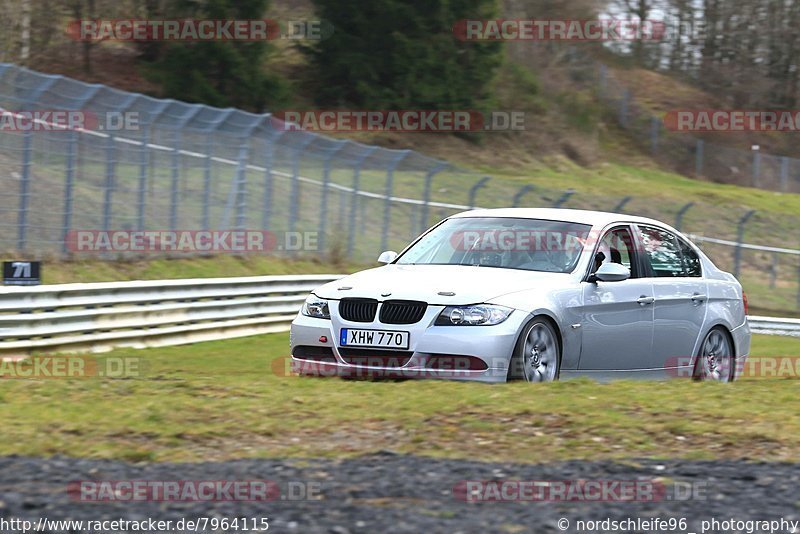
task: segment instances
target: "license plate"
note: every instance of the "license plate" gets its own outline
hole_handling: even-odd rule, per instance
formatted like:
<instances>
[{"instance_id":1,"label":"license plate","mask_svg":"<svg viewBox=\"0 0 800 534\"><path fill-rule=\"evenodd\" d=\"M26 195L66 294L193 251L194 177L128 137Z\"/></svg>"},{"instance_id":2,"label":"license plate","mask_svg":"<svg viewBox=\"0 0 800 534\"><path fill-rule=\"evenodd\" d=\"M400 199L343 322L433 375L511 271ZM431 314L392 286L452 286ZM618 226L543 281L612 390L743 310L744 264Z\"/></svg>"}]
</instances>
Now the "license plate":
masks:
<instances>
[{"instance_id":1,"label":"license plate","mask_svg":"<svg viewBox=\"0 0 800 534\"><path fill-rule=\"evenodd\" d=\"M409 332L401 331L371 330L345 328L340 330L340 346L359 347L368 347L398 349L408 349L409 345Z\"/></svg>"}]
</instances>

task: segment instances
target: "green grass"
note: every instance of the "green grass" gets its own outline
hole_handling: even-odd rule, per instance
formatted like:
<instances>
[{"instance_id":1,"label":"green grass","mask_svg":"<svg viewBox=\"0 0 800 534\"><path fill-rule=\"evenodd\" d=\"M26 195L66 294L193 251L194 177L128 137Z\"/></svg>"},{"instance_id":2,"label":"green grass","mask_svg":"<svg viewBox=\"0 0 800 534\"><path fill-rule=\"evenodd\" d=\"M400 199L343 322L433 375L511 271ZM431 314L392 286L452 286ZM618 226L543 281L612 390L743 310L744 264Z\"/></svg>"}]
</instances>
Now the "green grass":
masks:
<instances>
[{"instance_id":1,"label":"green grass","mask_svg":"<svg viewBox=\"0 0 800 534\"><path fill-rule=\"evenodd\" d=\"M298 260L256 255L239 257L221 254L217 256L174 259L156 259L133 261L106 261L90 259L85 260L45 262L43 268L43 283L50 284L78 282L92 282L192 278L204 278L246 276L304 274L335 274L357 270L362 267L348 263L334 263L317 260Z\"/></svg>"},{"instance_id":2,"label":"green grass","mask_svg":"<svg viewBox=\"0 0 800 534\"><path fill-rule=\"evenodd\" d=\"M0 441L0 454L49 455L55 454L140 461L193 461L251 457L343 457L386 449L440 457L532 462L573 459L622 459L634 457L725 458L800 461L800 414L797 409L800 392L800 377L746 379L727 385L675 380L665 382L623 381L601 384L584 379L544 385L515 384L493 385L437 381L372 382L286 376L287 334L278 334L176 347L141 350L118 350L97 358L101 362L110 358L136 358L144 365L142 376L129 378L11 379L0 380L0 416L4 424L4 439ZM754 336L754 356L800 356L800 339Z\"/></svg>"}]
</instances>

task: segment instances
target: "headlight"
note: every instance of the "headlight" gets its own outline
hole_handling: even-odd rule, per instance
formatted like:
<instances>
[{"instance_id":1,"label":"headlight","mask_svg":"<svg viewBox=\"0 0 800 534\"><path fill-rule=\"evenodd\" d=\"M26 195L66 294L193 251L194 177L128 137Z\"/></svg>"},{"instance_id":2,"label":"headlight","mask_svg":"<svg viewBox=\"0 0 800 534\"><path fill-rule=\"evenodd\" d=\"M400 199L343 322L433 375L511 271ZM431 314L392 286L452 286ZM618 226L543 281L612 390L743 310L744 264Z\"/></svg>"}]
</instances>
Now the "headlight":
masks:
<instances>
[{"instance_id":1,"label":"headlight","mask_svg":"<svg viewBox=\"0 0 800 534\"><path fill-rule=\"evenodd\" d=\"M301 313L306 316L325 319L330 319L330 315L328 301L325 299L320 298L313 294L311 294L306 300L301 310Z\"/></svg>"},{"instance_id":2,"label":"headlight","mask_svg":"<svg viewBox=\"0 0 800 534\"><path fill-rule=\"evenodd\" d=\"M513 310L502 306L481 304L482 305L462 306L450 306L445 308L436 320L435 325L444 326L481 326L496 325L501 323L507 319Z\"/></svg>"}]
</instances>

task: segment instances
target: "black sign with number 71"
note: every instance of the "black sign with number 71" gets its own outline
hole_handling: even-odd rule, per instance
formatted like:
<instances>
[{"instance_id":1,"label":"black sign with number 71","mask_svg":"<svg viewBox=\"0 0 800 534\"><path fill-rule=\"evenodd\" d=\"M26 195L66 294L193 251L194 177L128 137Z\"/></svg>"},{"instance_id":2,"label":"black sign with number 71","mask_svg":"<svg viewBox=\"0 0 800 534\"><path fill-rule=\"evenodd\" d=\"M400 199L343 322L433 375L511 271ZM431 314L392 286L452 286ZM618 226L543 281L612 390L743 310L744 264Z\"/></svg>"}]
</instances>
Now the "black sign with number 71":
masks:
<instances>
[{"instance_id":1,"label":"black sign with number 71","mask_svg":"<svg viewBox=\"0 0 800 534\"><path fill-rule=\"evenodd\" d=\"M41 282L41 269L40 262L36 261L7 261L3 263L3 281L4 285L19 285L23 286L32 285L39 285Z\"/></svg>"}]
</instances>

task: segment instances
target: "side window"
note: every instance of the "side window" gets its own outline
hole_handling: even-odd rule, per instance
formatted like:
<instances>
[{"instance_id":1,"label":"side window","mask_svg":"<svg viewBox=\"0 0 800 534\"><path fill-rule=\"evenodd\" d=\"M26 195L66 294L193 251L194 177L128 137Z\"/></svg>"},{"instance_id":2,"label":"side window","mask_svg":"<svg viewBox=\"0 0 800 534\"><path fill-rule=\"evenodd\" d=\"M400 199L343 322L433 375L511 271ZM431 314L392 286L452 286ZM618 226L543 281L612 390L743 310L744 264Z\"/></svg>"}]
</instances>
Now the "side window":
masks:
<instances>
[{"instance_id":1,"label":"side window","mask_svg":"<svg viewBox=\"0 0 800 534\"><path fill-rule=\"evenodd\" d=\"M643 246L646 258L648 259L655 277L676 277L685 276L682 255L675 236L668 232L657 228L644 226L639 226Z\"/></svg>"},{"instance_id":2,"label":"side window","mask_svg":"<svg viewBox=\"0 0 800 534\"><path fill-rule=\"evenodd\" d=\"M684 276L693 277L702 277L702 271L700 259L698 255L692 247L686 242L678 238L678 241L683 258Z\"/></svg>"},{"instance_id":3,"label":"side window","mask_svg":"<svg viewBox=\"0 0 800 534\"><path fill-rule=\"evenodd\" d=\"M611 229L602 238L595 256L595 263L593 271L595 271L604 263L618 263L628 268L631 272L631 278L638 278L637 266L633 263L634 253L633 240L630 230L626 227Z\"/></svg>"}]
</instances>

